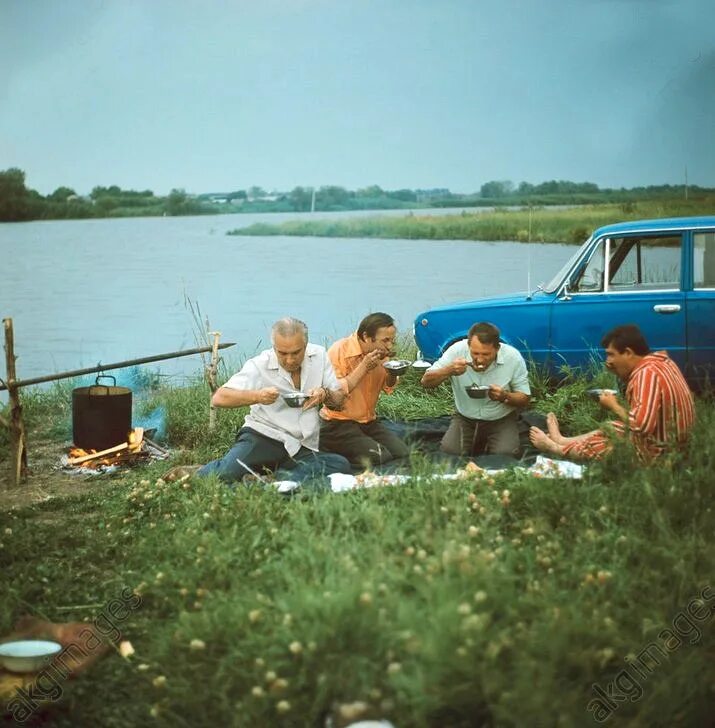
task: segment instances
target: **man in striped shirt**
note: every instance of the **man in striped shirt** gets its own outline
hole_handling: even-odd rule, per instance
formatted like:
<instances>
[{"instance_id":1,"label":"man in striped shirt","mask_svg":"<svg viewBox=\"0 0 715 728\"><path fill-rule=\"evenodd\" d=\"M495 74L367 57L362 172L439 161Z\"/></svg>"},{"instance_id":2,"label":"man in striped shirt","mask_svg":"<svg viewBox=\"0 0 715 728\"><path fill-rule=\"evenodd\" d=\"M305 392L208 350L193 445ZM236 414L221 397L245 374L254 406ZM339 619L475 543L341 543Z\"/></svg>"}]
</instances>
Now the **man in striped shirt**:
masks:
<instances>
[{"instance_id":1,"label":"man in striped shirt","mask_svg":"<svg viewBox=\"0 0 715 728\"><path fill-rule=\"evenodd\" d=\"M606 353L606 367L627 383L625 395L629 409L624 408L612 392L602 392L599 397L600 404L620 418L610 423L616 436L628 436L641 460L647 463L667 452L685 445L694 421L694 404L692 395L680 370L664 351L651 353L643 334L636 325L630 324L614 328L604 336L601 343ZM535 426L530 429L530 439L533 445L542 451L576 460L598 459L612 449L612 440L606 432L600 429L575 437L566 437L561 434L558 421L552 412L547 417L547 434Z\"/></svg>"}]
</instances>

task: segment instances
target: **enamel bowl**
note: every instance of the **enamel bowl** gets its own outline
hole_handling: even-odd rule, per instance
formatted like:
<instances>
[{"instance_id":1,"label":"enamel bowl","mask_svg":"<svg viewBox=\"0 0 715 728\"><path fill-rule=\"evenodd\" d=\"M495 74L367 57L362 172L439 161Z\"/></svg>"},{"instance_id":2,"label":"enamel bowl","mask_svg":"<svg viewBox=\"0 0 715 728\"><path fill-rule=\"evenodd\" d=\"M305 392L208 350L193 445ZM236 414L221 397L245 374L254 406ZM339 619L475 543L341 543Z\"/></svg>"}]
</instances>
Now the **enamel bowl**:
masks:
<instances>
[{"instance_id":1,"label":"enamel bowl","mask_svg":"<svg viewBox=\"0 0 715 728\"><path fill-rule=\"evenodd\" d=\"M424 372L432 366L431 363L423 360L417 360L412 363L412 368L419 372Z\"/></svg>"},{"instance_id":2,"label":"enamel bowl","mask_svg":"<svg viewBox=\"0 0 715 728\"><path fill-rule=\"evenodd\" d=\"M586 395L597 401L602 393L608 393L617 394L617 390L605 388L594 388L586 390Z\"/></svg>"},{"instance_id":3,"label":"enamel bowl","mask_svg":"<svg viewBox=\"0 0 715 728\"><path fill-rule=\"evenodd\" d=\"M489 385L481 385L473 384L464 388L470 398L477 399L482 399L486 397L489 390Z\"/></svg>"},{"instance_id":4,"label":"enamel bowl","mask_svg":"<svg viewBox=\"0 0 715 728\"><path fill-rule=\"evenodd\" d=\"M408 369L411 363L409 361L397 359L388 361L383 364L384 368L393 374L397 376L404 374Z\"/></svg>"},{"instance_id":5,"label":"enamel bowl","mask_svg":"<svg viewBox=\"0 0 715 728\"><path fill-rule=\"evenodd\" d=\"M309 395L301 392L296 392L294 393L288 393L283 395L283 399L289 407L297 408L302 407L305 402L309 399Z\"/></svg>"},{"instance_id":6,"label":"enamel bowl","mask_svg":"<svg viewBox=\"0 0 715 728\"><path fill-rule=\"evenodd\" d=\"M62 650L62 645L53 641L31 639L9 642L0 645L0 663L9 671L21 673L38 671L51 659Z\"/></svg>"}]
</instances>

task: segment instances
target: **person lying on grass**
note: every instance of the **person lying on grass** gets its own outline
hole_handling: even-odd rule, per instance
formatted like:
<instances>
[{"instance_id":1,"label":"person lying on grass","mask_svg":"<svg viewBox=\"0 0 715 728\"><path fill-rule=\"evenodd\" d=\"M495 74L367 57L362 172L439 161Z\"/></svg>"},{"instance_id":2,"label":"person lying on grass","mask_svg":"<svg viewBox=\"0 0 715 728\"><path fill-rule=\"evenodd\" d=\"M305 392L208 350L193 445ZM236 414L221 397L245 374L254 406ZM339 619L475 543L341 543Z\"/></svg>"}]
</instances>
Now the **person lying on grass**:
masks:
<instances>
[{"instance_id":1,"label":"person lying on grass","mask_svg":"<svg viewBox=\"0 0 715 728\"><path fill-rule=\"evenodd\" d=\"M351 473L350 463L342 455L319 452L319 419L317 406L326 404L337 409L342 405L345 396L324 347L309 343L307 326L297 319L288 317L279 320L272 327L272 346L246 362L243 368L213 394L212 406L231 408L249 405L250 409L232 447L224 456L201 467L180 467L164 476L166 480L194 471L200 476L214 474L227 483L233 483L254 472L279 471L275 476L300 482L332 473ZM284 396L306 394L309 398L300 406L290 406Z\"/></svg>"},{"instance_id":2,"label":"person lying on grass","mask_svg":"<svg viewBox=\"0 0 715 728\"><path fill-rule=\"evenodd\" d=\"M640 459L646 463L675 448L682 448L687 442L694 420L694 399L680 370L664 351L651 353L643 334L636 325L628 324L617 327L606 333L601 342L606 354L605 366L627 384L625 396L629 409L624 408L612 392L604 391L599 396L600 405L612 412L620 419L609 424L617 436L628 436ZM574 437L563 437L556 416L552 412L547 415L547 433L537 427L530 428L530 441L538 450L576 460L590 460L599 458L612 449L612 443L605 431L600 429Z\"/></svg>"}]
</instances>

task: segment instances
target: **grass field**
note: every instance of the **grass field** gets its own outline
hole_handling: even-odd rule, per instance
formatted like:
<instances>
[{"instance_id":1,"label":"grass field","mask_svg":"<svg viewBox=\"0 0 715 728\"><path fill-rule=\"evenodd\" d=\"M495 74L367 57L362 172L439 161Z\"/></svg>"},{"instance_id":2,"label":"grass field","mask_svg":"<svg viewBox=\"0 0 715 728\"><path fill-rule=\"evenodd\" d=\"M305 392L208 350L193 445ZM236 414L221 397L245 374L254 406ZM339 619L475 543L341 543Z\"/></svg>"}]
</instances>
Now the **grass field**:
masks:
<instances>
[{"instance_id":1,"label":"grass field","mask_svg":"<svg viewBox=\"0 0 715 728\"><path fill-rule=\"evenodd\" d=\"M708 399L698 401L698 425L689 457L646 468L636 465L627 449L590 468L582 481L537 478L519 471L458 481L444 479L425 457L413 458L411 484L335 495L308 491L289 499L256 487L231 490L211 479L164 483L165 462L77 487L78 494L0 513L0 632L5 635L23 613L56 621L93 620L127 587L142 600L116 623L136 651L127 659L111 653L80 678L62 685L62 699L50 702L36 720L54 725L323 726L328 715L338 727L357 717L386 718L398 726L581 726L605 722L635 726L700 726L709 723L715 698L715 643L712 626L715 592L713 469L715 410ZM206 434L206 385L156 390L148 407L160 403L166 410L169 441L177 462L203 461L227 448L244 413L221 412L217 432ZM580 430L595 423L601 413L582 394L589 382L575 377L556 391L534 376L537 410L555 410L567 427ZM48 432L59 448L68 431L68 385L44 393L28 392L24 400L31 438ZM420 416L443 414L451 409L448 390L423 391L410 373L398 397L381 402L382 414Z\"/></svg>"},{"instance_id":2,"label":"grass field","mask_svg":"<svg viewBox=\"0 0 715 728\"><path fill-rule=\"evenodd\" d=\"M293 220L281 224L259 223L232 231L231 235L260 235L318 236L325 237L434 239L439 240L456 239L496 241L500 240L571 243L582 243L595 228L620 221L708 214L715 214L715 197L707 196L698 199L684 200L679 199L578 206L567 209L557 209L545 207L515 210L497 210L493 212L464 212L460 215L428 215L410 214L398 217L378 217L332 220Z\"/></svg>"}]
</instances>

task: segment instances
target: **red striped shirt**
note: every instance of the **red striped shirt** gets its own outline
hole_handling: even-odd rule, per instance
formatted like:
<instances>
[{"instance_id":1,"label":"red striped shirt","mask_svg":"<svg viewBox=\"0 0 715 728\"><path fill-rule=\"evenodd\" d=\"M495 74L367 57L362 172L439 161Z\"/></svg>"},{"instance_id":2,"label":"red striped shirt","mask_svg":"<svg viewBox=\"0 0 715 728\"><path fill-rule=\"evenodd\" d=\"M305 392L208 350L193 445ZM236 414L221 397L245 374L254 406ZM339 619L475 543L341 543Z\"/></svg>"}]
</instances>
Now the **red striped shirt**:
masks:
<instances>
[{"instance_id":1,"label":"red striped shirt","mask_svg":"<svg viewBox=\"0 0 715 728\"><path fill-rule=\"evenodd\" d=\"M649 461L671 449L680 447L686 443L694 421L694 403L692 395L680 370L664 351L647 354L630 374L625 394L629 408L627 429L630 439L639 455L645 461ZM565 455L582 459L593 459L601 456L611 448L610 441L604 432L598 431L588 438L568 444L564 449ZM624 423L618 421L611 423L618 433L624 434L626 430Z\"/></svg>"}]
</instances>

